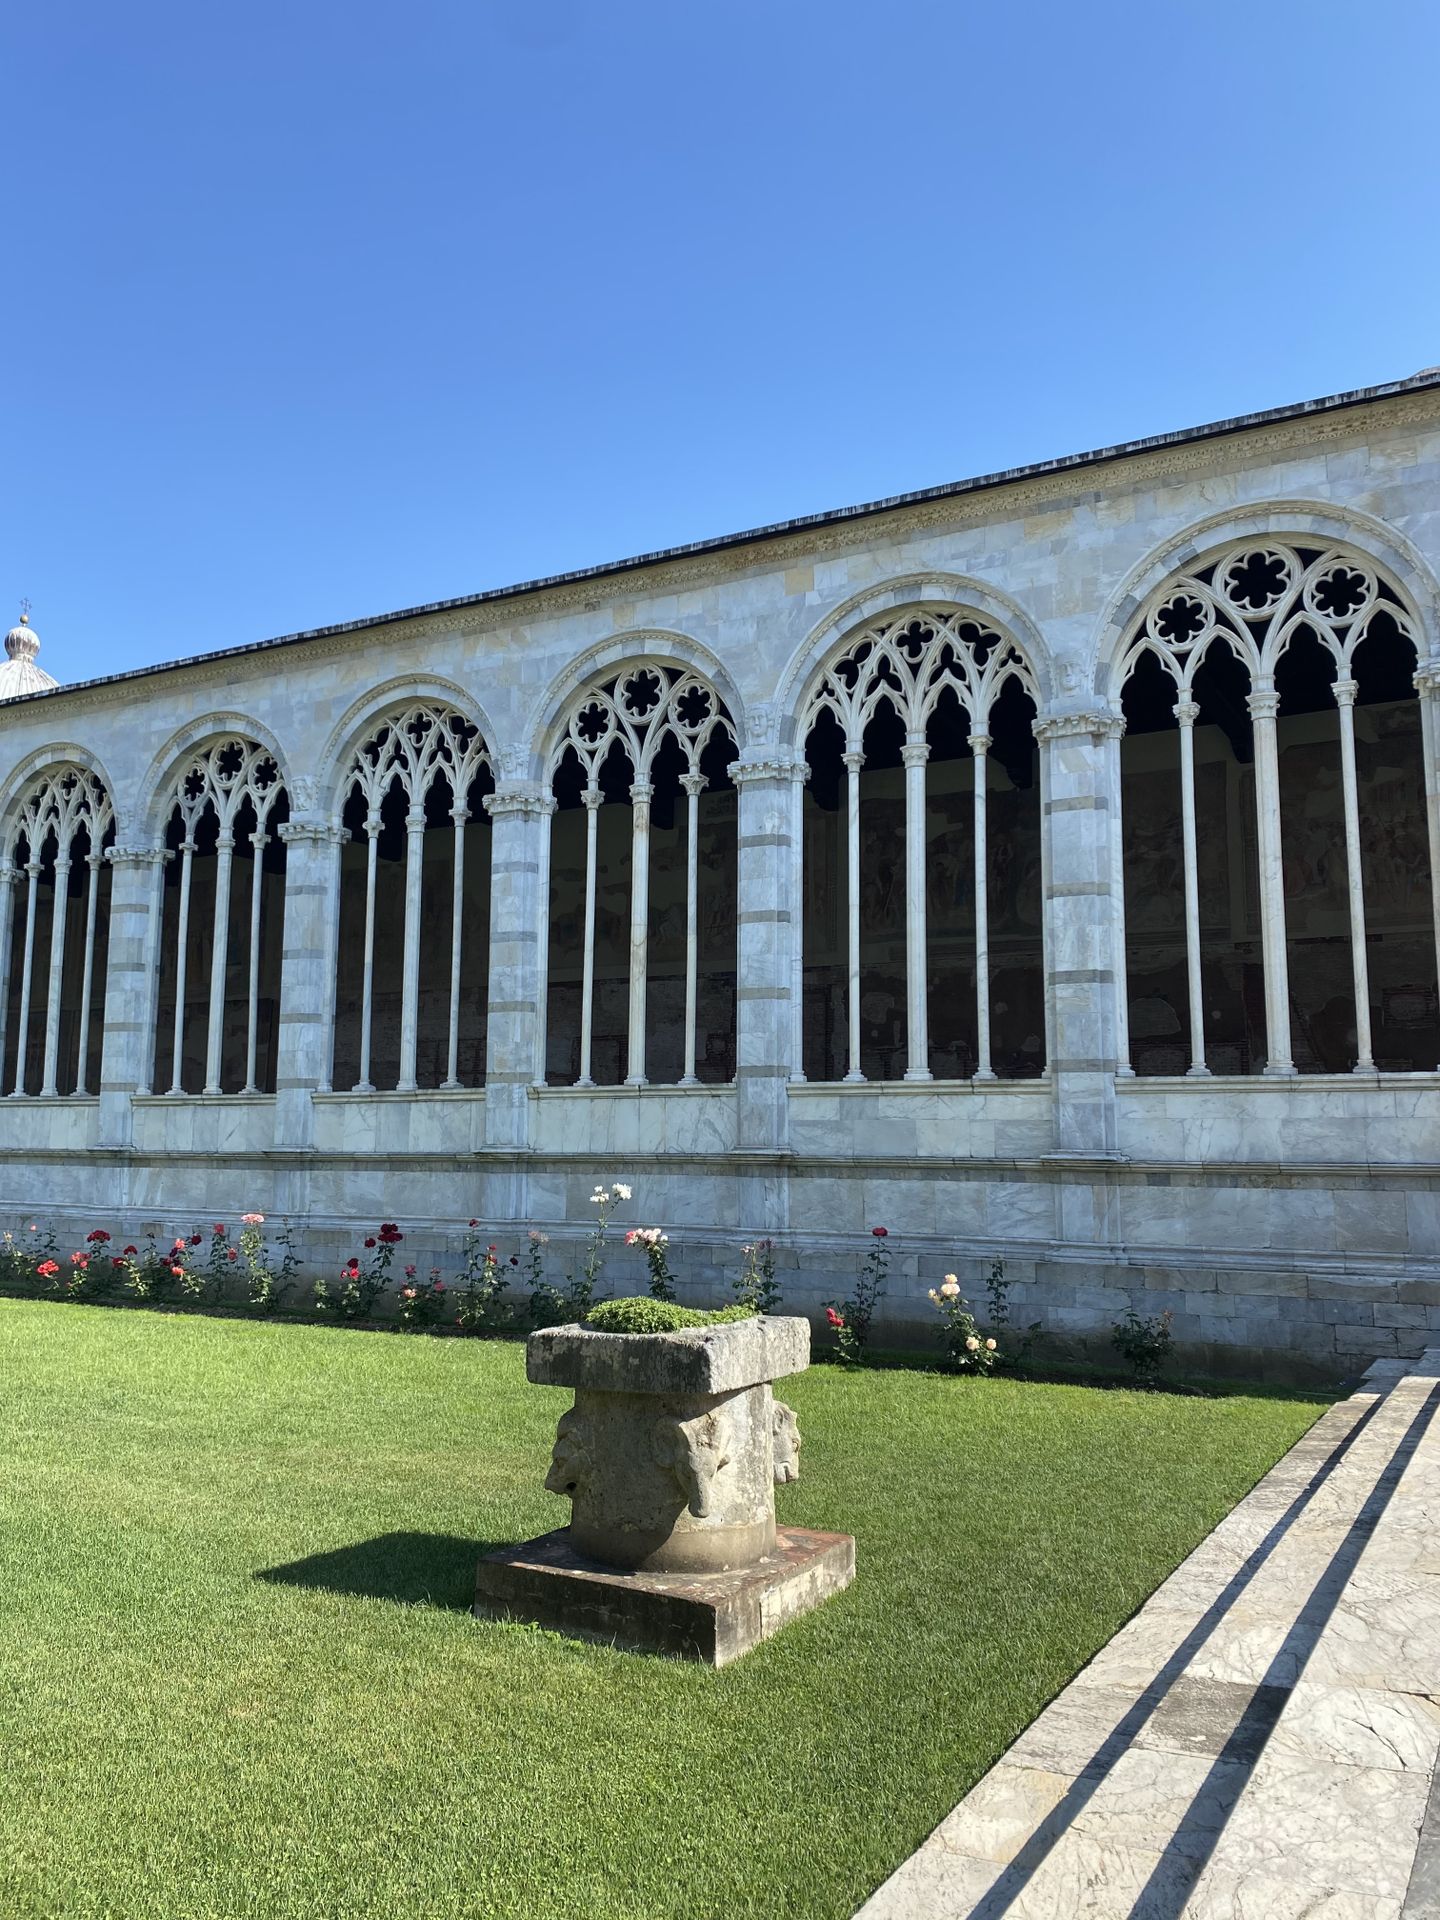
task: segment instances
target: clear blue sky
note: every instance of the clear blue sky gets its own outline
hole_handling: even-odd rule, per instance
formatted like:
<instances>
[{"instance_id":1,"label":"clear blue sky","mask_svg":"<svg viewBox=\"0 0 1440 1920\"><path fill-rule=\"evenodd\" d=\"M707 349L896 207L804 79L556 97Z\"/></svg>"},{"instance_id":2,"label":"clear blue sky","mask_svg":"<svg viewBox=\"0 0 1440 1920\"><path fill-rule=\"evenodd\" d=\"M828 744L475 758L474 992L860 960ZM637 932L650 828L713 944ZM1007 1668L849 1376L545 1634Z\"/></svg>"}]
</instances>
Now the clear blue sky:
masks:
<instances>
[{"instance_id":1,"label":"clear blue sky","mask_svg":"<svg viewBox=\"0 0 1440 1920\"><path fill-rule=\"evenodd\" d=\"M1439 11L1431 0L1059 5L763 0L635 5L619 0L182 4L9 7L0 36L6 99L0 613L28 594L48 667L65 681L471 591L971 474L1409 374L1440 360Z\"/></svg>"}]
</instances>

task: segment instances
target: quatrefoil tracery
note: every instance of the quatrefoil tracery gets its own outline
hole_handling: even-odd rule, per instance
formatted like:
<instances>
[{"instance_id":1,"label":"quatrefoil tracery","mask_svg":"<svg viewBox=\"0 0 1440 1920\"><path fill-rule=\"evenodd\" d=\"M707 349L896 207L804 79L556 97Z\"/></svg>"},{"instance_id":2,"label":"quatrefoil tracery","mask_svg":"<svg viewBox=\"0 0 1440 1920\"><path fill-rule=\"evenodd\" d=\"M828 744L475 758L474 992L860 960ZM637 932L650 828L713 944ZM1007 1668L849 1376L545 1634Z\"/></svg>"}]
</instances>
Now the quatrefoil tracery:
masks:
<instances>
[{"instance_id":1,"label":"quatrefoil tracery","mask_svg":"<svg viewBox=\"0 0 1440 1920\"><path fill-rule=\"evenodd\" d=\"M1038 691L1032 667L1017 643L962 610L920 608L867 628L827 668L802 717L801 737L806 737L823 711L831 713L844 734L846 752L863 752L865 730L881 705L888 702L910 736L921 736L945 692L953 692L974 731L985 732L990 711L1007 681L1014 680L1038 707Z\"/></svg>"},{"instance_id":2,"label":"quatrefoil tracery","mask_svg":"<svg viewBox=\"0 0 1440 1920\"><path fill-rule=\"evenodd\" d=\"M589 786L596 787L603 762L617 741L629 760L635 783L646 783L664 740L673 738L685 757L688 774L698 775L703 753L713 738L722 733L736 745L734 726L715 689L694 672L648 663L586 689L576 702L552 758L552 776L567 753L573 752Z\"/></svg>"},{"instance_id":3,"label":"quatrefoil tracery","mask_svg":"<svg viewBox=\"0 0 1440 1920\"><path fill-rule=\"evenodd\" d=\"M65 853L83 828L92 854L97 853L113 823L113 807L100 777L70 764L49 771L32 790L21 808L14 832L14 845L24 842L29 860L41 859L46 845L53 840L57 857Z\"/></svg>"},{"instance_id":4,"label":"quatrefoil tracery","mask_svg":"<svg viewBox=\"0 0 1440 1920\"><path fill-rule=\"evenodd\" d=\"M174 805L180 816L186 840L193 839L197 825L208 808L213 811L220 834L233 834L236 821L248 801L254 812L254 837L264 837L269 816L283 789L278 766L267 748L240 736L229 736L211 744L189 761L175 783Z\"/></svg>"},{"instance_id":5,"label":"quatrefoil tracery","mask_svg":"<svg viewBox=\"0 0 1440 1920\"><path fill-rule=\"evenodd\" d=\"M455 710L439 702L422 701L388 717L354 753L345 791L360 790L371 819L378 818L385 796L397 781L411 807L421 807L435 779L443 774L449 786L454 809L464 809L472 782L482 770L491 768L491 757L478 729Z\"/></svg>"},{"instance_id":6,"label":"quatrefoil tracery","mask_svg":"<svg viewBox=\"0 0 1440 1920\"><path fill-rule=\"evenodd\" d=\"M1233 548L1191 573L1168 580L1152 597L1125 656L1122 684L1145 652L1152 653L1171 676L1182 699L1190 698L1195 674L1214 643L1230 648L1256 684L1271 681L1277 664L1298 633L1311 632L1330 653L1339 678L1352 678L1355 652L1382 615L1413 645L1414 634L1395 590L1366 558L1339 548L1312 549L1253 542Z\"/></svg>"}]
</instances>

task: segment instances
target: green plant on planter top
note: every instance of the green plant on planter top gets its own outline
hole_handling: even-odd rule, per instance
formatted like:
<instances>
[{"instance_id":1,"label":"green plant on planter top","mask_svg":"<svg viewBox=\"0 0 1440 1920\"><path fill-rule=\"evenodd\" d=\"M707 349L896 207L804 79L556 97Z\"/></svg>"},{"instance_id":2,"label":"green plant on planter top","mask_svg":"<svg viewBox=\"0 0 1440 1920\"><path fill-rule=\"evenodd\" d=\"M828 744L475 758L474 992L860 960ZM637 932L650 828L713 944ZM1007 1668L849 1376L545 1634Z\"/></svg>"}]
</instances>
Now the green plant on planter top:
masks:
<instances>
[{"instance_id":1,"label":"green plant on planter top","mask_svg":"<svg viewBox=\"0 0 1440 1920\"><path fill-rule=\"evenodd\" d=\"M692 1309L648 1296L634 1296L608 1300L592 1308L585 1318L584 1325L593 1330L611 1333L664 1333L683 1329L733 1323L755 1317L753 1309L738 1305L712 1311Z\"/></svg>"}]
</instances>

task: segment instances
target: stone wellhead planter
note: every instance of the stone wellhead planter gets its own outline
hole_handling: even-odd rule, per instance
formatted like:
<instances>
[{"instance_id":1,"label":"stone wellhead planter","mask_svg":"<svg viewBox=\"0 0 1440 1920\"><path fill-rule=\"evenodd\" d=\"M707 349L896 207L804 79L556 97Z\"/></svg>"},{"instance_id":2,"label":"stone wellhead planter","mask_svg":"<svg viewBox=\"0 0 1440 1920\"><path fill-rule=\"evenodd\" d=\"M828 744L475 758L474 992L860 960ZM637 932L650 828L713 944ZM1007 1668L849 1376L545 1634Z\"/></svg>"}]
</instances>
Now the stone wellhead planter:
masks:
<instances>
[{"instance_id":1,"label":"stone wellhead planter","mask_svg":"<svg viewBox=\"0 0 1440 1920\"><path fill-rule=\"evenodd\" d=\"M575 1404L559 1422L546 1488L572 1501L570 1527L486 1556L478 1568L475 1613L483 1617L522 1618L584 1637L639 1650L667 1652L723 1664L849 1583L855 1568L851 1536L775 1526L774 1485L798 1478L800 1441L793 1412L773 1398L771 1382L809 1366L809 1325L803 1318L758 1318L666 1333L616 1334L574 1325L538 1331L527 1342L527 1375L532 1383L574 1388Z\"/></svg>"}]
</instances>

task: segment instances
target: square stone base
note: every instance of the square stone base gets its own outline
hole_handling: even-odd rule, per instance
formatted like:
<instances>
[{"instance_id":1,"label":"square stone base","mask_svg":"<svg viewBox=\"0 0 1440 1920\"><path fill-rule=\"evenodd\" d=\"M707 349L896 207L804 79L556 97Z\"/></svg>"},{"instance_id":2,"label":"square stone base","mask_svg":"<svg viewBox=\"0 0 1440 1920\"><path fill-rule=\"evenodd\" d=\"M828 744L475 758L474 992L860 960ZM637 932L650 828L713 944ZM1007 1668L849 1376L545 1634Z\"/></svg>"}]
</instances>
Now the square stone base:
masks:
<instances>
[{"instance_id":1,"label":"square stone base","mask_svg":"<svg viewBox=\"0 0 1440 1920\"><path fill-rule=\"evenodd\" d=\"M855 1542L849 1535L794 1528L779 1528L774 1551L754 1567L727 1573L624 1573L578 1555L571 1547L566 1528L488 1555L478 1563L475 1617L528 1621L575 1637L636 1651L661 1653L721 1666L734 1660L797 1616L845 1588L855 1576Z\"/></svg>"}]
</instances>

